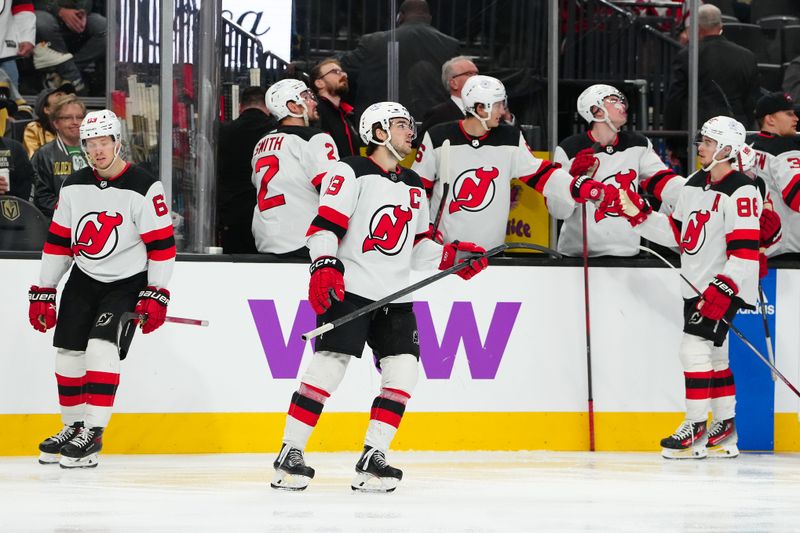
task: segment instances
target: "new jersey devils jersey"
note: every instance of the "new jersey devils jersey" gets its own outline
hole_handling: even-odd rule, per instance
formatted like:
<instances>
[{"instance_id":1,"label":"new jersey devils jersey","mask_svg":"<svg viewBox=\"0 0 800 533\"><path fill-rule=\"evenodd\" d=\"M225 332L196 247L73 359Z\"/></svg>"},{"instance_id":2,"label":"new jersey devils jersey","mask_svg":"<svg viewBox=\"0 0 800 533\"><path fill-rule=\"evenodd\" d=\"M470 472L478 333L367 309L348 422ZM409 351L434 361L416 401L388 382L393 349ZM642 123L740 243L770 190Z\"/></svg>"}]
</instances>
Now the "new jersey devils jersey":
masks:
<instances>
[{"instance_id":1,"label":"new jersey devils jersey","mask_svg":"<svg viewBox=\"0 0 800 533\"><path fill-rule=\"evenodd\" d=\"M412 168L419 174L430 195L431 220L435 220L446 181L450 184L439 227L446 242L457 240L474 242L488 249L502 244L505 240L510 204L510 179L517 178L542 193L549 202L558 202L574 208L575 203L568 191L573 178L550 162L536 158L526 144L519 130L509 125L502 125L489 131L481 137L473 137L464 130L461 121L436 125L426 133L418 151ZM449 161L448 176L442 176L443 160ZM446 157L442 145L446 139L451 142Z\"/></svg>"},{"instance_id":2,"label":"new jersey devils jersey","mask_svg":"<svg viewBox=\"0 0 800 533\"><path fill-rule=\"evenodd\" d=\"M107 283L124 279L148 270L148 284L165 288L170 277L176 253L172 222L161 182L141 168L128 164L121 174L111 179L104 179L97 176L93 169L87 167L74 173L66 179L62 187L43 251L41 279L43 286L54 287L72 262L73 258L78 268L93 279Z\"/></svg>"},{"instance_id":3,"label":"new jersey devils jersey","mask_svg":"<svg viewBox=\"0 0 800 533\"><path fill-rule=\"evenodd\" d=\"M304 246L308 227L316 213L319 201L319 188L323 175L338 159L337 147L330 135L314 128L295 126L280 126L259 141L255 146L251 163L253 184L257 191L257 203L254 209L252 229L258 251L264 253L288 253Z\"/></svg>"},{"instance_id":4,"label":"new jersey devils jersey","mask_svg":"<svg viewBox=\"0 0 800 533\"><path fill-rule=\"evenodd\" d=\"M756 151L756 162L754 168L757 176L766 181L775 210L781 218L782 230L782 237L774 249L769 250L769 254L793 252L800 252L800 144L794 137L781 137L762 132L748 139Z\"/></svg>"},{"instance_id":5,"label":"new jersey devils jersey","mask_svg":"<svg viewBox=\"0 0 800 533\"><path fill-rule=\"evenodd\" d=\"M398 167L388 173L369 158L355 156L345 158L326 174L323 180L318 213L308 230L309 239L322 230L332 232L339 240L337 256L345 265L344 281L346 291L371 300L378 300L409 285L412 260L416 264L421 247L438 247L438 254L430 257L441 255L441 247L430 240L428 204L421 180L414 171ZM412 296L408 295L398 302L411 301Z\"/></svg>"},{"instance_id":6,"label":"new jersey devils jersey","mask_svg":"<svg viewBox=\"0 0 800 533\"><path fill-rule=\"evenodd\" d=\"M674 206L679 188L663 188L676 175L662 161L655 152L649 139L635 132L621 131L613 144L601 148L589 132L575 135L564 140L555 150L554 162L566 169L570 168L577 153L587 148L595 148L595 156L599 163L591 178L624 190L635 190L643 180L654 180L654 184L660 182L656 196L661 200L665 192L667 204ZM640 238L624 218L614 214L601 214L591 202L587 202L587 241L589 255L633 256L639 253ZM554 205L549 208L554 217L565 218L558 242L558 251L566 255L577 256L582 254L583 237L581 209L559 209Z\"/></svg>"},{"instance_id":7,"label":"new jersey devils jersey","mask_svg":"<svg viewBox=\"0 0 800 533\"><path fill-rule=\"evenodd\" d=\"M687 179L680 192L674 212L669 216L659 213L651 213L644 222L635 228L646 238L666 246L679 246L681 255L681 273L702 292L716 275L722 274L731 279L738 288L737 296L748 305L754 305L756 300L758 277L759 222L762 206L761 196L752 179L741 173L732 171L719 182L711 184L708 172L698 171ZM696 293L683 282L681 286L684 298L697 297Z\"/></svg>"}]
</instances>

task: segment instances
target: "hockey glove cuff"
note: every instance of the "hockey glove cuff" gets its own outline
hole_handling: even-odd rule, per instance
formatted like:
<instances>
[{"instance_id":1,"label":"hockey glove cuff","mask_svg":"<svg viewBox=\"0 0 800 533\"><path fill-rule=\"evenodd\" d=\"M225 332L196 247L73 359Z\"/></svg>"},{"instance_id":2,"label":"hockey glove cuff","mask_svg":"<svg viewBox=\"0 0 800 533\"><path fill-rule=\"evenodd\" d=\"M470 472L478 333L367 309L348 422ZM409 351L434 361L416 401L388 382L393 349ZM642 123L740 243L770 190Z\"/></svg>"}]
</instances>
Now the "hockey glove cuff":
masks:
<instances>
[{"instance_id":1,"label":"hockey glove cuff","mask_svg":"<svg viewBox=\"0 0 800 533\"><path fill-rule=\"evenodd\" d=\"M170 300L170 294L167 289L159 288L152 286L148 286L139 293L139 299L134 310L136 314L146 316L145 320L140 325L143 333L148 334L159 328L164 322L166 318L167 307Z\"/></svg>"},{"instance_id":2,"label":"hockey glove cuff","mask_svg":"<svg viewBox=\"0 0 800 533\"><path fill-rule=\"evenodd\" d=\"M703 293L702 299L698 304L698 309L701 315L712 320L719 320L724 317L730 306L734 297L738 292L738 288L732 280L726 276L722 275L717 275L710 283Z\"/></svg>"},{"instance_id":3,"label":"hockey glove cuff","mask_svg":"<svg viewBox=\"0 0 800 533\"><path fill-rule=\"evenodd\" d=\"M309 285L309 301L316 314L323 314L332 304L331 297L341 302L344 298L345 288L343 275L345 271L344 265L338 258L331 256L323 256L312 262L310 269L311 277Z\"/></svg>"},{"instance_id":4,"label":"hockey glove cuff","mask_svg":"<svg viewBox=\"0 0 800 533\"><path fill-rule=\"evenodd\" d=\"M623 216L627 219L630 224L634 227L642 223L652 211L651 205L636 192L631 190L620 190L619 193L620 208Z\"/></svg>"},{"instance_id":5,"label":"hockey glove cuff","mask_svg":"<svg viewBox=\"0 0 800 533\"><path fill-rule=\"evenodd\" d=\"M605 186L603 184L586 176L581 176L574 179L573 180L570 187L570 192L573 199L578 203L584 203L587 201L601 201Z\"/></svg>"},{"instance_id":6,"label":"hockey glove cuff","mask_svg":"<svg viewBox=\"0 0 800 533\"><path fill-rule=\"evenodd\" d=\"M456 274L466 280L470 279L488 266L488 259L485 257L475 258L474 254L483 254L486 249L470 242L453 241L444 245L439 270L445 270L453 266L458 263L468 261L469 265L457 271Z\"/></svg>"},{"instance_id":7,"label":"hockey glove cuff","mask_svg":"<svg viewBox=\"0 0 800 533\"><path fill-rule=\"evenodd\" d=\"M770 209L764 208L759 220L760 226L760 233L759 237L760 241L760 247L769 248L778 242L781 238L781 220L779 215L774 211Z\"/></svg>"},{"instance_id":8,"label":"hockey glove cuff","mask_svg":"<svg viewBox=\"0 0 800 533\"><path fill-rule=\"evenodd\" d=\"M56 298L57 290L54 288L46 288L33 285L29 290L29 320L34 329L41 332L45 332L56 325Z\"/></svg>"}]
</instances>

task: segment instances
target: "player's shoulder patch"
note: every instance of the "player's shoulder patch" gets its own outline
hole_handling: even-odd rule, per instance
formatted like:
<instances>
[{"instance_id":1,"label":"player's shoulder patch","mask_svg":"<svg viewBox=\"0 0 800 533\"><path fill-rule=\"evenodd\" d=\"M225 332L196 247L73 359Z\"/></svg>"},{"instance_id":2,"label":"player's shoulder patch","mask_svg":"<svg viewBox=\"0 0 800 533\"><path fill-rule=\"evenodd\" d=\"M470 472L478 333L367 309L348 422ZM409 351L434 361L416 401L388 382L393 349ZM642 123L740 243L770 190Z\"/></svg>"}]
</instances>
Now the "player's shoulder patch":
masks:
<instances>
[{"instance_id":1,"label":"player's shoulder patch","mask_svg":"<svg viewBox=\"0 0 800 533\"><path fill-rule=\"evenodd\" d=\"M747 141L752 143L755 150L767 153L776 156L786 152L800 150L800 144L792 137L766 136L759 134L754 134Z\"/></svg>"},{"instance_id":2,"label":"player's shoulder patch","mask_svg":"<svg viewBox=\"0 0 800 533\"><path fill-rule=\"evenodd\" d=\"M275 131L278 133L282 133L295 135L306 141L308 141L313 137L318 134L323 133L320 129L311 127L299 126L279 126Z\"/></svg>"},{"instance_id":3,"label":"player's shoulder patch","mask_svg":"<svg viewBox=\"0 0 800 533\"><path fill-rule=\"evenodd\" d=\"M731 196L738 190L743 187L752 187L758 189L754 181L746 175L740 172L733 171L721 181L711 185L711 190L717 191L727 195Z\"/></svg>"},{"instance_id":4,"label":"player's shoulder patch","mask_svg":"<svg viewBox=\"0 0 800 533\"><path fill-rule=\"evenodd\" d=\"M573 159L579 151L592 147L594 143L590 137L585 133L581 133L579 134L571 135L563 140L559 145L569 159Z\"/></svg>"},{"instance_id":5,"label":"player's shoulder patch","mask_svg":"<svg viewBox=\"0 0 800 533\"><path fill-rule=\"evenodd\" d=\"M454 121L435 125L428 130L428 133L431 139L432 145L430 148L435 148L441 146L446 139L450 139L452 144L454 139L463 137L458 120Z\"/></svg>"}]
</instances>

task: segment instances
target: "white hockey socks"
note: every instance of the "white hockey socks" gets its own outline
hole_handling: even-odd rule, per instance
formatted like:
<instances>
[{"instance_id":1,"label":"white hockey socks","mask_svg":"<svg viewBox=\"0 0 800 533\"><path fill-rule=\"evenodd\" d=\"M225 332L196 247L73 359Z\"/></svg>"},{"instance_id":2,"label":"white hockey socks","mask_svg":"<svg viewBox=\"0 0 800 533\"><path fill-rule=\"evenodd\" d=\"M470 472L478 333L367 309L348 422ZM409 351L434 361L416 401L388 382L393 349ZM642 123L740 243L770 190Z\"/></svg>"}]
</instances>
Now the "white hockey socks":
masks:
<instances>
[{"instance_id":1,"label":"white hockey socks","mask_svg":"<svg viewBox=\"0 0 800 533\"><path fill-rule=\"evenodd\" d=\"M400 390L383 388L378 396L374 399L370 415L370 419L365 439L365 445L375 448L384 452L388 450L402 419L410 394Z\"/></svg>"},{"instance_id":2,"label":"white hockey socks","mask_svg":"<svg viewBox=\"0 0 800 533\"><path fill-rule=\"evenodd\" d=\"M120 379L120 360L116 345L105 340L91 338L88 342L86 353L86 405L84 426L88 428L101 427L105 428L108 424L111 416L116 392Z\"/></svg>"},{"instance_id":3,"label":"white hockey socks","mask_svg":"<svg viewBox=\"0 0 800 533\"><path fill-rule=\"evenodd\" d=\"M70 426L76 422L84 422L85 400L85 352L68 350L59 348L56 353L55 366L55 374L58 390L59 402L63 425Z\"/></svg>"}]
</instances>

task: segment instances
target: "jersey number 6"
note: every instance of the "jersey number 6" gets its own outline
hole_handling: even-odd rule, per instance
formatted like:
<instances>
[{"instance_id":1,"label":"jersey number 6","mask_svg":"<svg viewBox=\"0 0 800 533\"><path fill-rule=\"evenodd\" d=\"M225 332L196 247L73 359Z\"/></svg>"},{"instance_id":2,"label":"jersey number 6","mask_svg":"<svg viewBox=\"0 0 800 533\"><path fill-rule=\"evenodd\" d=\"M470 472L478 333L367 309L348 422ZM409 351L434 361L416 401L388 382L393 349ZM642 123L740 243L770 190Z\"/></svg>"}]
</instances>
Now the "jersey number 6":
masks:
<instances>
[{"instance_id":1,"label":"jersey number 6","mask_svg":"<svg viewBox=\"0 0 800 533\"><path fill-rule=\"evenodd\" d=\"M259 158L256 162L254 169L255 172L258 173L264 170L258 194L258 208L262 212L274 207L280 206L286 204L284 194L282 194L267 198L268 187L269 181L276 175L279 170L279 161L277 157L273 155L269 155Z\"/></svg>"}]
</instances>

